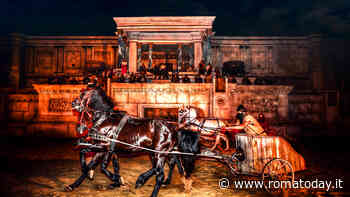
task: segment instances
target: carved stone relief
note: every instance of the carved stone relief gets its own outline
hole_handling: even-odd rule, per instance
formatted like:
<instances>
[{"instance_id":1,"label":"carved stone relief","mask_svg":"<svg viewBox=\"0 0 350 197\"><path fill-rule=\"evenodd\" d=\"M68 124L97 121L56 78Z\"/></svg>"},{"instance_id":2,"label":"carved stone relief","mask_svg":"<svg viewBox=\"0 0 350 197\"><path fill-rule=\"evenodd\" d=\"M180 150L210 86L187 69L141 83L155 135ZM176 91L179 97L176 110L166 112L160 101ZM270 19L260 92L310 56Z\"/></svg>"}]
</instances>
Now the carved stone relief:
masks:
<instances>
[{"instance_id":1,"label":"carved stone relief","mask_svg":"<svg viewBox=\"0 0 350 197\"><path fill-rule=\"evenodd\" d=\"M323 105L323 99L321 95L295 95L289 97L289 116L291 120L298 122L306 122L321 123L324 112L322 107Z\"/></svg>"},{"instance_id":2,"label":"carved stone relief","mask_svg":"<svg viewBox=\"0 0 350 197\"><path fill-rule=\"evenodd\" d=\"M51 98L49 99L48 112L70 112L71 110L71 103L72 101L68 99L64 98Z\"/></svg>"},{"instance_id":3,"label":"carved stone relief","mask_svg":"<svg viewBox=\"0 0 350 197\"><path fill-rule=\"evenodd\" d=\"M111 64L112 56L112 55L111 51L106 49L107 48L95 48L94 51L94 59L95 61L104 62L106 64Z\"/></svg>"},{"instance_id":4,"label":"carved stone relief","mask_svg":"<svg viewBox=\"0 0 350 197\"><path fill-rule=\"evenodd\" d=\"M53 68L54 66L54 54L55 54L53 49L46 47L41 47L37 49L37 56L38 60L37 63L39 67L40 70L49 70Z\"/></svg>"},{"instance_id":5,"label":"carved stone relief","mask_svg":"<svg viewBox=\"0 0 350 197\"><path fill-rule=\"evenodd\" d=\"M81 59L81 50L77 49L68 49L66 50L65 51L65 64L66 68L71 69L78 69L80 68L82 63Z\"/></svg>"}]
</instances>

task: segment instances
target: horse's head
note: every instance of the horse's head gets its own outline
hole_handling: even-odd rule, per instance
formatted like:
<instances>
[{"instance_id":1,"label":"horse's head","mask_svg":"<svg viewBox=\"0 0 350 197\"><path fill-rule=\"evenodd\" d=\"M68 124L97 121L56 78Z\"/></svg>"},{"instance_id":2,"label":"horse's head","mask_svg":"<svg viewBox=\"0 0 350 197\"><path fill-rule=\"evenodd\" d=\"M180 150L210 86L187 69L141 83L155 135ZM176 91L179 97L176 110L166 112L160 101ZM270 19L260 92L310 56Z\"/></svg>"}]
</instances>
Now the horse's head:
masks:
<instances>
[{"instance_id":1,"label":"horse's head","mask_svg":"<svg viewBox=\"0 0 350 197\"><path fill-rule=\"evenodd\" d=\"M189 123L193 121L197 118L197 114L196 110L189 105L188 104L185 108L185 106L179 107L178 116L178 122L181 123Z\"/></svg>"},{"instance_id":2,"label":"horse's head","mask_svg":"<svg viewBox=\"0 0 350 197\"><path fill-rule=\"evenodd\" d=\"M79 122L77 126L77 131L79 135L80 136L84 136L84 132L85 132L88 130L89 126L89 122L91 122L91 118L89 114L81 103L81 99L77 98L78 99L73 100L72 105L72 110L78 112L77 114L76 112L78 119Z\"/></svg>"}]
</instances>

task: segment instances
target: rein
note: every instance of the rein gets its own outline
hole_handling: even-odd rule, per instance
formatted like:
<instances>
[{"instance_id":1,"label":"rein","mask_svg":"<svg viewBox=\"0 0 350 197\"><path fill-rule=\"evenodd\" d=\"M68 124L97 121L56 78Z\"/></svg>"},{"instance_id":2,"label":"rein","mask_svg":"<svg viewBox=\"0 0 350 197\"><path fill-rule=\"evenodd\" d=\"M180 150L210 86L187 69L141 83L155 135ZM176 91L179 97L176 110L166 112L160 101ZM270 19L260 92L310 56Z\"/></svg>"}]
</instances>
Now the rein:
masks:
<instances>
[{"instance_id":1,"label":"rein","mask_svg":"<svg viewBox=\"0 0 350 197\"><path fill-rule=\"evenodd\" d=\"M159 154L168 154L185 155L192 156L205 157L219 159L227 159L227 157L223 156L212 155L202 154L187 153L176 151L159 151L152 149L147 148L136 145L131 144L126 142L115 139L112 139L102 135L94 134L89 134L89 137L93 138L91 139L107 142L115 142L124 145L139 149Z\"/></svg>"}]
</instances>

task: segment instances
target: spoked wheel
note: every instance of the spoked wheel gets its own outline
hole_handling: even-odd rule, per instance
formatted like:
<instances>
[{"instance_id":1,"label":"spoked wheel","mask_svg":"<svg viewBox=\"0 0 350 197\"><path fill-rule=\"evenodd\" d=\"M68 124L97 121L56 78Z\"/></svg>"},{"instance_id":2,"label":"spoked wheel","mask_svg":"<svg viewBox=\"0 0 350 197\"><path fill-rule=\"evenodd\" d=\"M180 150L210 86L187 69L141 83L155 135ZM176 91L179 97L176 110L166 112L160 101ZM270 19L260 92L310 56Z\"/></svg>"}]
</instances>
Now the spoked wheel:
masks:
<instances>
[{"instance_id":1,"label":"spoked wheel","mask_svg":"<svg viewBox=\"0 0 350 197\"><path fill-rule=\"evenodd\" d=\"M243 162L245 159L245 155L241 147L237 147L235 151L231 156L232 157L228 159L227 158L226 163L229 168L232 175L236 176L240 173L239 168L239 162Z\"/></svg>"},{"instance_id":2,"label":"spoked wheel","mask_svg":"<svg viewBox=\"0 0 350 197\"><path fill-rule=\"evenodd\" d=\"M227 166L229 168L230 172L230 174L235 177L239 174L238 169L238 162L236 161L232 161L229 159L225 160L226 167Z\"/></svg>"},{"instance_id":3,"label":"spoked wheel","mask_svg":"<svg viewBox=\"0 0 350 197\"><path fill-rule=\"evenodd\" d=\"M291 163L285 160L276 158L276 159L271 160L267 163L265 165L262 172L262 180L264 184L265 191L279 193L290 188L294 181L294 171L292 166Z\"/></svg>"}]
</instances>

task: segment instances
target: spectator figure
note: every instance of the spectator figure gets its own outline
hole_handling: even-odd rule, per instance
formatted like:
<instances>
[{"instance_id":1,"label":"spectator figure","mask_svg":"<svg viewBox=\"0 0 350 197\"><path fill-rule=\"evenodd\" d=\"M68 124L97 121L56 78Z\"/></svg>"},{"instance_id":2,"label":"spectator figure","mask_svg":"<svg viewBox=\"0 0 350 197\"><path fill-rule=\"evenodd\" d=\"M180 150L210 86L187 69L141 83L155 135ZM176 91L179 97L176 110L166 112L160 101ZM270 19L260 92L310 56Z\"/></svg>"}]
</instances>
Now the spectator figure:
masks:
<instances>
[{"instance_id":1,"label":"spectator figure","mask_svg":"<svg viewBox=\"0 0 350 197\"><path fill-rule=\"evenodd\" d=\"M143 64L139 67L139 71L141 74L145 74L146 72L146 68L144 64Z\"/></svg>"},{"instance_id":2,"label":"spectator figure","mask_svg":"<svg viewBox=\"0 0 350 197\"><path fill-rule=\"evenodd\" d=\"M173 73L172 78L172 82L175 83L179 83L180 81L178 74L179 73Z\"/></svg>"},{"instance_id":3,"label":"spectator figure","mask_svg":"<svg viewBox=\"0 0 350 197\"><path fill-rule=\"evenodd\" d=\"M121 65L121 70L122 74L126 74L127 72L128 67L127 69L128 66L126 61L123 61Z\"/></svg>"},{"instance_id":4,"label":"spectator figure","mask_svg":"<svg viewBox=\"0 0 350 197\"><path fill-rule=\"evenodd\" d=\"M205 75L206 71L204 61L202 60L199 65L199 74L201 75Z\"/></svg>"},{"instance_id":5,"label":"spectator figure","mask_svg":"<svg viewBox=\"0 0 350 197\"><path fill-rule=\"evenodd\" d=\"M164 65L161 65L160 74L160 79L167 80L169 79L168 71L167 70L166 65L162 64Z\"/></svg>"},{"instance_id":6,"label":"spectator figure","mask_svg":"<svg viewBox=\"0 0 350 197\"><path fill-rule=\"evenodd\" d=\"M236 77L231 76L230 75L228 79L229 83L237 83L236 79L234 78Z\"/></svg>"},{"instance_id":7,"label":"spectator figure","mask_svg":"<svg viewBox=\"0 0 350 197\"><path fill-rule=\"evenodd\" d=\"M137 80L136 79L135 75L132 71L129 77L129 83L133 83Z\"/></svg>"},{"instance_id":8,"label":"spectator figure","mask_svg":"<svg viewBox=\"0 0 350 197\"><path fill-rule=\"evenodd\" d=\"M124 75L120 73L118 79L116 80L120 83L124 83L125 82L125 78Z\"/></svg>"},{"instance_id":9,"label":"spectator figure","mask_svg":"<svg viewBox=\"0 0 350 197\"><path fill-rule=\"evenodd\" d=\"M212 66L209 64L208 64L205 69L205 75L207 75L207 76L212 74Z\"/></svg>"},{"instance_id":10,"label":"spectator figure","mask_svg":"<svg viewBox=\"0 0 350 197\"><path fill-rule=\"evenodd\" d=\"M192 65L188 67L188 72L195 72L195 69L193 65Z\"/></svg>"},{"instance_id":11,"label":"spectator figure","mask_svg":"<svg viewBox=\"0 0 350 197\"><path fill-rule=\"evenodd\" d=\"M187 76L189 75L185 75L183 79L183 83L190 83L191 82L189 77Z\"/></svg>"},{"instance_id":12,"label":"spectator figure","mask_svg":"<svg viewBox=\"0 0 350 197\"><path fill-rule=\"evenodd\" d=\"M70 81L71 84L78 84L78 82L74 76Z\"/></svg>"},{"instance_id":13,"label":"spectator figure","mask_svg":"<svg viewBox=\"0 0 350 197\"><path fill-rule=\"evenodd\" d=\"M245 85L252 85L249 79L247 78L249 77L244 77L242 83Z\"/></svg>"},{"instance_id":14,"label":"spectator figure","mask_svg":"<svg viewBox=\"0 0 350 197\"><path fill-rule=\"evenodd\" d=\"M203 83L203 80L199 74L195 76L195 83Z\"/></svg>"},{"instance_id":15,"label":"spectator figure","mask_svg":"<svg viewBox=\"0 0 350 197\"><path fill-rule=\"evenodd\" d=\"M146 75L144 74L142 74L140 78L140 82L142 83L146 83L147 81Z\"/></svg>"},{"instance_id":16,"label":"spectator figure","mask_svg":"<svg viewBox=\"0 0 350 197\"><path fill-rule=\"evenodd\" d=\"M205 83L212 83L212 75L210 74L208 75L206 75L205 78Z\"/></svg>"},{"instance_id":17,"label":"spectator figure","mask_svg":"<svg viewBox=\"0 0 350 197\"><path fill-rule=\"evenodd\" d=\"M83 84L88 84L90 82L90 78L87 76L86 75L83 79Z\"/></svg>"},{"instance_id":18,"label":"spectator figure","mask_svg":"<svg viewBox=\"0 0 350 197\"><path fill-rule=\"evenodd\" d=\"M215 69L215 73L216 77L221 77L222 76L219 68L217 66Z\"/></svg>"},{"instance_id":19,"label":"spectator figure","mask_svg":"<svg viewBox=\"0 0 350 197\"><path fill-rule=\"evenodd\" d=\"M124 77L125 78L124 82L127 83L129 83L130 78L130 74L128 73L126 73Z\"/></svg>"},{"instance_id":20,"label":"spectator figure","mask_svg":"<svg viewBox=\"0 0 350 197\"><path fill-rule=\"evenodd\" d=\"M158 64L156 65L155 65L153 69L153 73L155 77L154 79L159 79L160 77L160 65Z\"/></svg>"}]
</instances>

